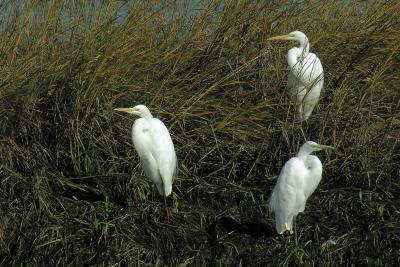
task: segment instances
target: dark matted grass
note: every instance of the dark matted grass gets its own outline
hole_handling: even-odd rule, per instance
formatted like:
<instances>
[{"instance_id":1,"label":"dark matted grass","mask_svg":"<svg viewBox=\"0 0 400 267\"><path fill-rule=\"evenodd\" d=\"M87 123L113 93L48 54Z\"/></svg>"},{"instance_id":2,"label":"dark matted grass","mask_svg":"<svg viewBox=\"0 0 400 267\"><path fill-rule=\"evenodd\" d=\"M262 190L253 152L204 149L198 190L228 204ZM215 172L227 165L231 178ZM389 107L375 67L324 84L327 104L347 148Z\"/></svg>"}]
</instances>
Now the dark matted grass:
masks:
<instances>
[{"instance_id":1,"label":"dark matted grass","mask_svg":"<svg viewBox=\"0 0 400 267\"><path fill-rule=\"evenodd\" d=\"M4 26L0 37L0 265L31 265L170 266L256 266L299 265L303 266L374 265L399 265L400 203L399 160L400 120L399 1L304 1L300 4L281 1L211 1L189 6L186 1L137 1L135 5L118 1L98 1L97 7L77 1L32 1L24 5L2 4L1 21ZM304 141L309 139L337 147L333 152L318 154L324 165L323 180L298 219L300 244L295 248L293 236L275 234L273 216L267 208L267 200L281 168ZM163 212L163 203L142 173L130 139L130 128L134 118L112 112L114 107L131 106L139 103L146 104L170 129L179 160L179 171L169 203L174 217L167 222ZM317 53L323 63L326 81L321 101L308 122L302 124L295 120L292 106L284 90L287 73L285 54L292 43L270 43L266 40L273 35L287 33L295 29L302 30L309 36L313 52ZM129 10L126 19L118 18L120 6ZM329 240L337 243L329 246Z\"/></svg>"}]
</instances>

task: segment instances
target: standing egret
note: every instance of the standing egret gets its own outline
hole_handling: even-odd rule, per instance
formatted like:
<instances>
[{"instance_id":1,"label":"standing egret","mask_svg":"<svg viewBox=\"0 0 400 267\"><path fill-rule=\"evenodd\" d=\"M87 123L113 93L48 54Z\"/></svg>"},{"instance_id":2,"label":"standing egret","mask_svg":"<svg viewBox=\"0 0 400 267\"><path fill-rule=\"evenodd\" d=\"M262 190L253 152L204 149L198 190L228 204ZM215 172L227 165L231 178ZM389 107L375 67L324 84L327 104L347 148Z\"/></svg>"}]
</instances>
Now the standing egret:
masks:
<instances>
[{"instance_id":1,"label":"standing egret","mask_svg":"<svg viewBox=\"0 0 400 267\"><path fill-rule=\"evenodd\" d=\"M176 155L173 143L167 128L161 120L154 118L148 108L143 105L138 105L132 108L117 108L116 111L125 112L139 116L140 118L135 120L132 127L132 139L136 150L139 156L141 165L148 179L150 179L156 186L159 193L163 196L167 214L166 197L170 195L172 191L172 184L176 173L177 161Z\"/></svg>"},{"instance_id":2,"label":"standing egret","mask_svg":"<svg viewBox=\"0 0 400 267\"><path fill-rule=\"evenodd\" d=\"M307 36L303 33L299 31L293 31L287 35L283 35L270 38L268 40L291 40L296 41L301 45L298 47L294 47L289 50L287 56L287 61L290 69L286 89L289 91L292 101L296 103L296 108L300 118L303 121L308 119L319 99L324 80L323 68L320 59L313 53L309 53L309 42Z\"/></svg>"},{"instance_id":3,"label":"standing egret","mask_svg":"<svg viewBox=\"0 0 400 267\"><path fill-rule=\"evenodd\" d=\"M325 149L332 149L333 147L318 144L312 141L308 141L302 145L297 155L286 162L281 171L276 184L272 192L269 202L270 208L274 211L275 215L276 231L281 234L288 230L293 234L293 223L294 225L295 236L296 246L297 244L297 235L295 221L296 217L299 213L304 211L307 200L317 187L322 177L322 164L318 157L309 154L313 152Z\"/></svg>"}]
</instances>

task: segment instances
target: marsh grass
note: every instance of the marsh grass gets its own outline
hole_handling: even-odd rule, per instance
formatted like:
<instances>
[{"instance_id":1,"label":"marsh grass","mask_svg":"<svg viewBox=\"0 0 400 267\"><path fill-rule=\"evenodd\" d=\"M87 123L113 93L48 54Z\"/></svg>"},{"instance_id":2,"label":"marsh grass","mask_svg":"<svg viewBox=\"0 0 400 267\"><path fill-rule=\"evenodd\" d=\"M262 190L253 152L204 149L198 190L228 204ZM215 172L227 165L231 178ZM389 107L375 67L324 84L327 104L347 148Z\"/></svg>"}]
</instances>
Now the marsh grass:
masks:
<instances>
[{"instance_id":1,"label":"marsh grass","mask_svg":"<svg viewBox=\"0 0 400 267\"><path fill-rule=\"evenodd\" d=\"M183 1L139 1L135 4L118 1L99 1L92 5L85 1L50 1L2 4L0 44L0 261L1 265L128 265L210 266L321 265L399 265L400 222L399 143L400 129L399 32L398 1L306 1L299 3L280 1L208 1L192 6ZM295 154L300 145L308 139L335 146L337 150L319 155L325 165L321 184L309 201L305 213L298 217L300 245L295 248L292 236L276 234L273 227L273 216L267 208L267 199L284 162ZM170 129L179 160L179 173L169 203L174 217L167 222L163 215L163 204L143 175L130 139L130 128L134 118L116 114L112 108L145 103ZM293 116L293 108L284 90L287 73L285 55L290 43L268 43L267 38L294 30L303 30L311 39L311 50L320 56L325 72L325 86L320 102L307 124L298 122ZM123 19L119 10L126 7L129 11ZM331 239L337 244L323 247L324 242Z\"/></svg>"}]
</instances>

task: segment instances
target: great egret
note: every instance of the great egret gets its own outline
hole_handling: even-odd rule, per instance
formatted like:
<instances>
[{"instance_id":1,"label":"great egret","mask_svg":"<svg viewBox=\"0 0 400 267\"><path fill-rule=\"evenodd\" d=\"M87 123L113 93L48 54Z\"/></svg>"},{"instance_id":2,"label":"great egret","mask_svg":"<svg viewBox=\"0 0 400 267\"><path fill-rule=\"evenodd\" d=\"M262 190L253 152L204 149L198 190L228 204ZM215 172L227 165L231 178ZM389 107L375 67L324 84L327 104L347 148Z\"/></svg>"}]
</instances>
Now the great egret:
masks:
<instances>
[{"instance_id":1,"label":"great egret","mask_svg":"<svg viewBox=\"0 0 400 267\"><path fill-rule=\"evenodd\" d=\"M319 99L324 80L323 68L320 59L313 53L309 53L309 42L307 36L303 33L299 31L293 31L287 35L283 35L270 38L268 40L291 40L296 41L301 45L298 47L294 47L289 50L287 56L287 61L290 69L286 89L289 91L292 101L296 103L296 108L301 120L307 121Z\"/></svg>"},{"instance_id":2,"label":"great egret","mask_svg":"<svg viewBox=\"0 0 400 267\"><path fill-rule=\"evenodd\" d=\"M299 213L304 211L307 200L317 187L322 177L322 164L318 157L309 154L313 152L325 149L331 149L334 147L318 144L312 141L308 141L302 145L297 155L286 162L281 171L276 184L272 192L269 202L270 208L274 211L275 215L276 231L281 234L288 230L293 234L293 223L294 225L296 245L297 245L297 235L295 221L296 217Z\"/></svg>"},{"instance_id":3,"label":"great egret","mask_svg":"<svg viewBox=\"0 0 400 267\"><path fill-rule=\"evenodd\" d=\"M136 150L139 156L141 165L148 179L152 181L156 186L159 192L164 198L165 206L166 202L165 198L171 194L172 190L172 184L176 173L177 161L176 155L173 143L167 128L161 120L154 118L148 108L143 105L138 105L132 108L117 108L116 111L125 112L139 116L140 118L135 120L132 127L132 139ZM166 207L167 216L169 215Z\"/></svg>"}]
</instances>

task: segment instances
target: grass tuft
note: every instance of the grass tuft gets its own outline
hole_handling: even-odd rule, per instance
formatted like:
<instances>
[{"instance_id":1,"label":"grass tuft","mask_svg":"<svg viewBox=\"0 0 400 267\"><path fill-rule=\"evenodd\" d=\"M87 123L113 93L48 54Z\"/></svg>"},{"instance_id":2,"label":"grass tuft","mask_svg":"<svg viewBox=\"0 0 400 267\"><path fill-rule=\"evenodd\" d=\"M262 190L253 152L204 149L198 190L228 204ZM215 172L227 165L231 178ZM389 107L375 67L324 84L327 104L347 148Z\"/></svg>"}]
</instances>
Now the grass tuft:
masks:
<instances>
[{"instance_id":1,"label":"grass tuft","mask_svg":"<svg viewBox=\"0 0 400 267\"><path fill-rule=\"evenodd\" d=\"M201 1L195 4L184 1L48 1L4 2L0 7L0 265L86 265L169 266L224 265L246 266L285 265L398 265L400 217L399 206L400 123L398 1L303 1L292 3L285 1ZM298 217L300 244L296 248L292 236L276 234L273 227L273 217L267 207L267 200L281 168L303 142L310 139L337 147L334 151L319 155L325 165L322 182L307 204L306 212ZM112 108L143 103L169 127L179 160L179 172L172 197L168 199L174 217L167 222L163 215L163 203L143 175L130 139L132 117L116 114ZM267 42L272 35L287 33L296 29L304 31L310 38L312 51L320 57L325 71L325 86L320 102L307 124L294 120L294 109L284 90L288 71L285 56L290 44Z\"/></svg>"}]
</instances>

